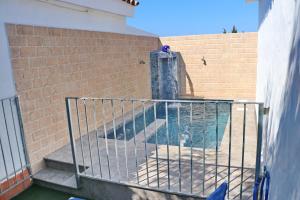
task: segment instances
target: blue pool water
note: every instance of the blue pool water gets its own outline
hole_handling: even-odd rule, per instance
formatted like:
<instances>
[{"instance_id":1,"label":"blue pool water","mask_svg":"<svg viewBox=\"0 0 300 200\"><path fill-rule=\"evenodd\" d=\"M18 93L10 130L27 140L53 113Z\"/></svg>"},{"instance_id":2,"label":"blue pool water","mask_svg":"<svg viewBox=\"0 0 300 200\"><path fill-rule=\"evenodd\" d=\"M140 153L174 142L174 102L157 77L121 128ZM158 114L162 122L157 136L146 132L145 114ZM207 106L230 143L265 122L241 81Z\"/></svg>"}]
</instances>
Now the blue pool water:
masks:
<instances>
[{"instance_id":1,"label":"blue pool water","mask_svg":"<svg viewBox=\"0 0 300 200\"><path fill-rule=\"evenodd\" d=\"M219 103L217 107L215 103L205 103L205 112L203 103L193 103L192 108L192 114L191 111L190 103L178 103L174 104L170 103L168 105L168 135L166 124L157 130L157 144L167 144L169 138L169 145L179 146L179 145L186 147L191 147L190 146L202 148L205 146L207 148L214 148L218 142L218 146L223 137L225 128L228 120L230 107L228 103L224 102L225 103ZM136 134L143 130L144 126L144 117L142 112L135 117ZM126 138L128 141L134 137L133 124L132 120L125 124ZM165 103L157 104L157 119L166 119L166 114ZM154 122L154 107L147 109L145 116L146 126ZM117 139L122 140L124 139L123 127L121 126L116 131ZM151 136L148 136L147 143L156 143L156 133ZM114 139L114 133L111 129L108 134L108 139ZM179 111L179 118L178 115L178 109Z\"/></svg>"}]
</instances>

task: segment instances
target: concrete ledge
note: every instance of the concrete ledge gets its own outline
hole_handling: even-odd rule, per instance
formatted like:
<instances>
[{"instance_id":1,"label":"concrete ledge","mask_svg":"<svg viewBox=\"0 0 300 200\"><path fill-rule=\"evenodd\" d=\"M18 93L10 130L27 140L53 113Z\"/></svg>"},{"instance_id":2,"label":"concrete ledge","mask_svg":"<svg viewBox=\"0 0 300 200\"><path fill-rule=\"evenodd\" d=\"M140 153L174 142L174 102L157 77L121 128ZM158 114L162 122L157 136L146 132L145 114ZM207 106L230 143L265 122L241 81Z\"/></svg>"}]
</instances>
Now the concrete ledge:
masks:
<instances>
[{"instance_id":1,"label":"concrete ledge","mask_svg":"<svg viewBox=\"0 0 300 200\"><path fill-rule=\"evenodd\" d=\"M80 189L83 193L87 198L103 200L116 199L128 200L135 199L149 199L172 200L203 200L206 198L201 198L199 197L176 193L163 192L158 190L152 189L146 189L136 186L128 186L124 184L120 183L115 183L108 181L101 181L93 178L81 177L81 184L82 184ZM89 192L85 195L84 192Z\"/></svg>"},{"instance_id":2,"label":"concrete ledge","mask_svg":"<svg viewBox=\"0 0 300 200\"><path fill-rule=\"evenodd\" d=\"M130 186L120 183L116 183L109 181L104 180L100 180L88 177L81 177L80 182L80 187L77 189L72 187L64 186L59 184L46 182L39 179L34 179L34 183L45 187L64 192L77 196L90 199L97 200L116 200L120 199L124 200L141 199L149 199L172 200L205 200L205 198L198 197L193 195L189 195L177 193L165 192L154 189L146 189L141 187L135 186Z\"/></svg>"}]
</instances>

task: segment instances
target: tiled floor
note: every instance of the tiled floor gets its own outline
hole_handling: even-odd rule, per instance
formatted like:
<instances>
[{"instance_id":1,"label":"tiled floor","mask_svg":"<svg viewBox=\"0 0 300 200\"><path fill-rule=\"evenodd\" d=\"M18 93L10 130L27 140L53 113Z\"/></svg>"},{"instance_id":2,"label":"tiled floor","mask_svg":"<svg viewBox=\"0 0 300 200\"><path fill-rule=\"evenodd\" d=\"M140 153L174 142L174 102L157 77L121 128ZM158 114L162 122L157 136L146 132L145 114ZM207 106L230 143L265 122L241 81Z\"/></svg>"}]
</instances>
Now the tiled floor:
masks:
<instances>
[{"instance_id":1,"label":"tiled floor","mask_svg":"<svg viewBox=\"0 0 300 200\"><path fill-rule=\"evenodd\" d=\"M89 133L90 141L89 145L87 135L83 136L82 141L76 140L77 155L79 164L89 168L82 173L92 176L105 179L110 179L114 181L128 182L153 188L157 188L159 182L159 188L165 190L170 190L176 192L190 193L192 188L192 192L197 195L207 195L214 191L216 187L225 181L229 182L229 199L240 199L240 191L242 191L242 199L251 199L252 188L254 180L256 149L256 120L254 106L248 106L247 110L245 132L245 144L243 172L242 171L243 121L243 107L238 105L233 107L232 111L231 152L230 156L231 168L228 167L229 157L229 120L222 141L219 147L217 154L215 149L206 149L205 156L203 149L193 147L191 155L191 148L187 147L181 147L181 155L179 160L179 156L178 146L169 146L169 161L168 163L167 145L161 145L157 146L157 158L155 144L147 143L145 152L144 133L137 134L135 146L134 139L128 141L108 139L106 149L106 142L104 138L98 138L98 146L95 132ZM48 156L48 159L72 163L72 159L70 146L68 145ZM150 124L145 131L148 138L155 133L154 127ZM160 126L164 125L165 121L161 120L159 122Z\"/></svg>"}]
</instances>

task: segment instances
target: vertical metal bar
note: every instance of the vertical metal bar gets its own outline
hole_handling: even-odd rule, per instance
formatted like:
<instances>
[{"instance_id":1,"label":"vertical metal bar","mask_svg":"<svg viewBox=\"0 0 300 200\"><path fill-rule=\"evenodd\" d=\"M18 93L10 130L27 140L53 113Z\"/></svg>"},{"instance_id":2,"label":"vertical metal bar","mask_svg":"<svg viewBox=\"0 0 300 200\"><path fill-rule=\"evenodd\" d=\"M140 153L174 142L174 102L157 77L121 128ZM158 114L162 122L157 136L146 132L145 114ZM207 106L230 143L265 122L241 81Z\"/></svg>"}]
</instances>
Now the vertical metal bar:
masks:
<instances>
[{"instance_id":1,"label":"vertical metal bar","mask_svg":"<svg viewBox=\"0 0 300 200\"><path fill-rule=\"evenodd\" d=\"M85 174L86 174L86 170L85 170L86 168L84 155L83 146L82 136L81 132L80 119L78 105L78 99L75 99L75 104L77 119L78 128L80 141L81 154L83 163L84 173ZM67 99L66 100L67 102ZM69 102L69 99L68 100Z\"/></svg>"},{"instance_id":2,"label":"vertical metal bar","mask_svg":"<svg viewBox=\"0 0 300 200\"><path fill-rule=\"evenodd\" d=\"M117 163L117 168L119 177L118 178L120 183L121 176L119 163L118 148L117 138L116 131L115 116L114 101L112 98L111 102L112 110L113 120L113 124L114 138L115 148L115 152Z\"/></svg>"},{"instance_id":3,"label":"vertical metal bar","mask_svg":"<svg viewBox=\"0 0 300 200\"><path fill-rule=\"evenodd\" d=\"M255 151L257 151L256 156L257 154L256 159L260 158L259 159L258 164L259 169L257 169L257 174L256 179L257 178L262 175L262 171L260 171L264 169L260 166L262 165L265 166L267 165L268 151L268 144L269 138L267 132L265 131L268 126L269 116L269 112L270 108L268 107L266 108L263 103L261 103L256 106L256 109L258 109L257 115L258 115L256 119L257 121L257 131L259 131L262 133L257 132L257 143L258 141L257 147L260 147ZM259 141L259 137L261 137L261 141ZM257 155L258 152L260 152L260 155Z\"/></svg>"},{"instance_id":4,"label":"vertical metal bar","mask_svg":"<svg viewBox=\"0 0 300 200\"><path fill-rule=\"evenodd\" d=\"M121 107L122 112L123 126L124 141L125 155L125 159L126 171L127 181L129 181L129 175L128 164L127 149L127 138L126 129L125 125L126 127L124 112L124 102L125 101L121 100L121 104L122 108Z\"/></svg>"},{"instance_id":5,"label":"vertical metal bar","mask_svg":"<svg viewBox=\"0 0 300 200\"><path fill-rule=\"evenodd\" d=\"M67 116L68 126L70 141L71 148L72 152L72 156L73 160L75 173L76 181L77 186L79 186L80 182L79 171L79 166L77 160L76 147L75 140L73 135L72 130L71 108L70 99L66 98L65 100L66 106Z\"/></svg>"},{"instance_id":6,"label":"vertical metal bar","mask_svg":"<svg viewBox=\"0 0 300 200\"><path fill-rule=\"evenodd\" d=\"M136 132L135 117L135 109L134 102L132 99L132 115L133 127L134 139L133 137L134 141L134 148L135 158L136 170L137 182L139 185L139 178L138 165L137 152L136 137Z\"/></svg>"},{"instance_id":7,"label":"vertical metal bar","mask_svg":"<svg viewBox=\"0 0 300 200\"><path fill-rule=\"evenodd\" d=\"M97 100L93 100L93 106L94 122L94 127L96 136L97 146L97 152L98 156L99 168L100 177L102 178L102 169L101 162L102 164L100 152L99 142L99 138L97 124L97 120L96 107L96 103L95 101Z\"/></svg>"},{"instance_id":8,"label":"vertical metal bar","mask_svg":"<svg viewBox=\"0 0 300 200\"><path fill-rule=\"evenodd\" d=\"M192 129L193 123L193 106L191 102L190 105L190 192L192 195L193 191L193 127Z\"/></svg>"},{"instance_id":9,"label":"vertical metal bar","mask_svg":"<svg viewBox=\"0 0 300 200\"><path fill-rule=\"evenodd\" d=\"M228 161L228 189L227 196L229 200L230 190L230 186L231 176L230 178L231 172L231 151L232 143L231 145L232 141L232 103L229 103L230 108L229 113L230 111L229 120L229 144Z\"/></svg>"},{"instance_id":10,"label":"vertical metal bar","mask_svg":"<svg viewBox=\"0 0 300 200\"><path fill-rule=\"evenodd\" d=\"M109 153L108 145L107 136L106 120L106 119L105 115L106 117L105 110L104 101L103 98L101 102L102 104L102 114L103 122L103 126L105 137L106 152L107 164L108 166L109 180L111 180L111 173L110 168Z\"/></svg>"},{"instance_id":11,"label":"vertical metal bar","mask_svg":"<svg viewBox=\"0 0 300 200\"><path fill-rule=\"evenodd\" d=\"M22 175L23 179L24 181L25 179L24 175L23 164L22 159L20 151L19 143L16 129L15 119L14 112L12 107L12 103L11 100L13 99L9 99L10 103L10 107L12 120L14 132L15 137L16 141L17 148L18 150L18 154L20 165ZM15 98L14 99L15 101Z\"/></svg>"},{"instance_id":12,"label":"vertical metal bar","mask_svg":"<svg viewBox=\"0 0 300 200\"><path fill-rule=\"evenodd\" d=\"M255 178L256 181L259 176L260 176L261 170L261 154L262 144L263 126L263 120L264 110L264 106L263 104L259 104L258 117L258 122L257 137L257 141L256 158L256 163Z\"/></svg>"},{"instance_id":13,"label":"vertical metal bar","mask_svg":"<svg viewBox=\"0 0 300 200\"><path fill-rule=\"evenodd\" d=\"M246 125L246 104L244 104L244 110L243 125L243 136L242 151L242 156L241 177L240 192L240 199L242 199L243 183L244 167L244 161L245 141Z\"/></svg>"},{"instance_id":14,"label":"vertical metal bar","mask_svg":"<svg viewBox=\"0 0 300 200\"><path fill-rule=\"evenodd\" d=\"M180 109L179 105L181 104L177 104L177 121L178 131L177 129L178 133L178 160L179 164L178 162L179 170L179 192L181 192L181 181L182 177L181 162L181 134L180 127L181 129L180 124Z\"/></svg>"},{"instance_id":15,"label":"vertical metal bar","mask_svg":"<svg viewBox=\"0 0 300 200\"><path fill-rule=\"evenodd\" d=\"M92 175L94 176L93 158L92 155L91 143L90 139L89 128L87 114L87 110L86 106L87 102L86 101L88 100L83 100L84 108L85 119L86 127L86 132L88 139L89 154L90 158L91 166Z\"/></svg>"},{"instance_id":16,"label":"vertical metal bar","mask_svg":"<svg viewBox=\"0 0 300 200\"><path fill-rule=\"evenodd\" d=\"M146 127L146 121L145 106L145 102L142 103L143 107L143 121L144 125L143 129L145 142L144 140L144 150L145 154L146 166L147 180L147 184L149 187L149 176L148 161L147 143Z\"/></svg>"},{"instance_id":17,"label":"vertical metal bar","mask_svg":"<svg viewBox=\"0 0 300 200\"><path fill-rule=\"evenodd\" d=\"M218 178L218 138L219 140L218 135L218 127L219 123L218 110L218 104L217 101L215 107L216 105L216 144L215 148L216 152L216 156L215 160L216 164L215 181L215 189L217 188Z\"/></svg>"},{"instance_id":18,"label":"vertical metal bar","mask_svg":"<svg viewBox=\"0 0 300 200\"><path fill-rule=\"evenodd\" d=\"M165 113L166 117L165 115L166 123L166 128L167 144L167 168L168 172L167 170L168 180L168 190L170 190L170 167L169 152L169 132L168 117L168 103L166 100L165 105Z\"/></svg>"},{"instance_id":19,"label":"vertical metal bar","mask_svg":"<svg viewBox=\"0 0 300 200\"><path fill-rule=\"evenodd\" d=\"M2 108L4 119L5 127L8 139L8 143L10 152L11 159L14 171L15 179L15 183L17 183L17 178L15 165L14 160L14 158L11 145L11 141L8 128L6 116L4 106L4 101L2 101L1 104L2 104Z\"/></svg>"},{"instance_id":20,"label":"vertical metal bar","mask_svg":"<svg viewBox=\"0 0 300 200\"><path fill-rule=\"evenodd\" d=\"M206 104L204 101L203 106L203 174L202 189L203 197L205 194L205 183L206 167Z\"/></svg>"},{"instance_id":21,"label":"vertical metal bar","mask_svg":"<svg viewBox=\"0 0 300 200\"><path fill-rule=\"evenodd\" d=\"M160 185L159 174L159 169L158 154L158 141L157 126L157 112L156 114L157 110L156 104L154 101L154 112L155 128L155 145L156 155L156 159L157 175L157 186L159 189Z\"/></svg>"},{"instance_id":22,"label":"vertical metal bar","mask_svg":"<svg viewBox=\"0 0 300 200\"><path fill-rule=\"evenodd\" d=\"M2 144L2 140L0 135L0 147L3 161L6 177L6 179L9 183L9 178L6 162L4 152Z\"/></svg>"},{"instance_id":23,"label":"vertical metal bar","mask_svg":"<svg viewBox=\"0 0 300 200\"><path fill-rule=\"evenodd\" d=\"M26 165L27 170L28 170L30 175L32 174L29 158L28 152L27 151L27 147L25 137L23 123L20 106L19 97L17 97L15 98L17 114L19 124L21 140L22 140L22 145L25 159Z\"/></svg>"}]
</instances>

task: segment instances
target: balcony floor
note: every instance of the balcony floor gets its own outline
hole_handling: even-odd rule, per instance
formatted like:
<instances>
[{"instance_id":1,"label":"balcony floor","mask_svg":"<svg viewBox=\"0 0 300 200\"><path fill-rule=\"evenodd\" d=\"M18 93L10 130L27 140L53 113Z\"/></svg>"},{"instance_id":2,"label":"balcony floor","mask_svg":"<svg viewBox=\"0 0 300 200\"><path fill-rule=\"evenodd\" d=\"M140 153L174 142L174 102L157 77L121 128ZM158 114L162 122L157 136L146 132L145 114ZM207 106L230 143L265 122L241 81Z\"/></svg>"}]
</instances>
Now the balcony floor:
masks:
<instances>
[{"instance_id":1,"label":"balcony floor","mask_svg":"<svg viewBox=\"0 0 300 200\"><path fill-rule=\"evenodd\" d=\"M148 162L146 162L144 140L143 134L138 134L136 139L137 147L137 172L136 169L135 148L133 139L126 141L127 149L127 166L126 168L125 146L123 140L117 140L118 152L119 160L116 159L115 140L108 138L109 168L108 167L105 139L99 137L99 152L101 159L100 161L98 157L98 152L95 132L89 133L90 140L91 156L90 154L87 135L82 136L83 152L81 150L80 140L76 140L77 155L79 164L88 168L82 173L86 175L108 180L125 183L138 184L141 186L148 186L157 190L159 180L159 189L168 190L168 176L167 145L158 145L158 169L156 159L156 149L154 144L147 143L147 156ZM216 166L216 153L214 149L206 149L205 156L205 166L204 164L203 149L197 148L193 148L193 165L191 174L191 153L190 148L185 147L181 147L181 192L186 193L190 193L191 183L192 181L193 194L201 196L206 196L213 192L215 188L225 181L230 181L230 195L229 199L240 199L241 174L242 136L242 123L243 116L239 108L235 108L233 112L233 121L235 122L232 127L232 149L230 173L230 180L228 176L228 143L229 125L227 125L224 136L218 154L218 163ZM245 159L245 163L243 173L242 199L251 199L254 180L255 168L255 154L256 140L255 117L254 107L248 107L247 123L246 130L248 136L246 136ZM169 167L170 191L175 192L179 192L179 169L178 146L169 146ZM72 163L72 158L70 144L51 154L46 158L52 160L62 162ZM153 130L147 127L147 135L153 134ZM100 170L99 163L101 163L101 172ZM148 177L147 174L147 164L148 166ZM191 176L193 177L191 182Z\"/></svg>"}]
</instances>

